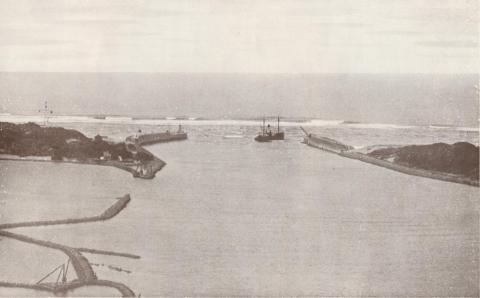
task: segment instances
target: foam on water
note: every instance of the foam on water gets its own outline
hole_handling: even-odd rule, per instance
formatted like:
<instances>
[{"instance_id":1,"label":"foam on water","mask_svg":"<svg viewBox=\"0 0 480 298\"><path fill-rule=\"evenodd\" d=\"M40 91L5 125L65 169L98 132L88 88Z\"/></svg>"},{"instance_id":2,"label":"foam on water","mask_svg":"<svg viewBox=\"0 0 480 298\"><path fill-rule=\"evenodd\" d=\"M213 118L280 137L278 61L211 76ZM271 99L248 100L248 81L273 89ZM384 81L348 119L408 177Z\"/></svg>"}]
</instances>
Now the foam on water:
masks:
<instances>
[{"instance_id":1,"label":"foam on water","mask_svg":"<svg viewBox=\"0 0 480 298\"><path fill-rule=\"evenodd\" d=\"M480 130L477 126L477 128L473 127L457 127L456 130L470 132L479 132Z\"/></svg>"},{"instance_id":2,"label":"foam on water","mask_svg":"<svg viewBox=\"0 0 480 298\"><path fill-rule=\"evenodd\" d=\"M356 123L352 124L345 124L343 125L347 125L350 127L359 128L363 128L382 129L406 129L413 128L416 126L400 125L391 124L379 123Z\"/></svg>"},{"instance_id":3,"label":"foam on water","mask_svg":"<svg viewBox=\"0 0 480 298\"><path fill-rule=\"evenodd\" d=\"M313 119L309 121L306 123L301 125L310 126L334 126L342 124L345 121L341 120L327 120L317 119Z\"/></svg>"},{"instance_id":4,"label":"foam on water","mask_svg":"<svg viewBox=\"0 0 480 298\"><path fill-rule=\"evenodd\" d=\"M434 125L433 125L429 125L428 128L437 129L447 129L452 127L450 126Z\"/></svg>"},{"instance_id":5,"label":"foam on water","mask_svg":"<svg viewBox=\"0 0 480 298\"><path fill-rule=\"evenodd\" d=\"M244 135L235 134L232 134L228 135L224 135L223 138L229 139L233 139L244 138Z\"/></svg>"},{"instance_id":6,"label":"foam on water","mask_svg":"<svg viewBox=\"0 0 480 298\"><path fill-rule=\"evenodd\" d=\"M258 119L245 119L241 120L233 119L206 119L194 117L181 117L181 119L174 117L167 117L159 119L151 118L142 119L123 116L106 116L104 119L99 117L87 116L52 115L48 117L48 122L55 123L94 123L117 124L146 125L179 125L179 124L191 126L213 126L217 125L226 126L261 126L263 121ZM347 123L343 120L305 119L300 120L288 119L280 122L282 127L296 127L300 126L311 127L343 127L363 129L386 129L390 130L418 128L440 130L456 130L470 132L480 131L478 127L465 127L443 126L429 125L431 126L421 126L403 125L383 123ZM43 123L44 119L42 115L14 115L5 113L0 115L0 121L18 123L24 123L28 122ZM265 122L276 127L276 119Z\"/></svg>"}]
</instances>

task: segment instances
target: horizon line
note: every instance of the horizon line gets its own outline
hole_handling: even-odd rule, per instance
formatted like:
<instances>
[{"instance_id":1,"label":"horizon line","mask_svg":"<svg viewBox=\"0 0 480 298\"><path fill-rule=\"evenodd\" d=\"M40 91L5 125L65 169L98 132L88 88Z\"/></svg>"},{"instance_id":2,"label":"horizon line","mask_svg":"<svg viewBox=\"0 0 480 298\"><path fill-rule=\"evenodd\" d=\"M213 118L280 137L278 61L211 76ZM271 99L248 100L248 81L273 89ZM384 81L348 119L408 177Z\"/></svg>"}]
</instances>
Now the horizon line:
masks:
<instances>
[{"instance_id":1,"label":"horizon line","mask_svg":"<svg viewBox=\"0 0 480 298\"><path fill-rule=\"evenodd\" d=\"M18 74L33 74L31 73L40 74L187 74L210 75L480 75L480 72L195 72L163 71L165 72L151 71L18 71L0 70L1 74L15 73Z\"/></svg>"}]
</instances>

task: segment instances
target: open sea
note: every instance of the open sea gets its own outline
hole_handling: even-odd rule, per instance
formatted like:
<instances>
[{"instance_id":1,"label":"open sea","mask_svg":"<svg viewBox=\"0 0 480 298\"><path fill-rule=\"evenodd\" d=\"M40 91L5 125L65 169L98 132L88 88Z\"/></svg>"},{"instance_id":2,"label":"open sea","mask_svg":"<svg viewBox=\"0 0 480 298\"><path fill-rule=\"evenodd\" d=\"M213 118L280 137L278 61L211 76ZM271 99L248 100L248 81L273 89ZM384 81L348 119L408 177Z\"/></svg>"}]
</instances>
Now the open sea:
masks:
<instances>
[{"instance_id":1,"label":"open sea","mask_svg":"<svg viewBox=\"0 0 480 298\"><path fill-rule=\"evenodd\" d=\"M341 121L308 120L301 123L293 121L282 123L286 134L286 141L267 143L253 142L261 122L253 120L141 120L113 118L94 120L79 117L74 119L51 118L52 124L79 130L90 137L100 134L120 140L140 129L144 132L172 130L181 122L190 136L186 141L152 145L146 148L168 164L153 180L134 179L129 173L111 167L35 162L0 161L0 223L98 215L119 197L129 193L132 199L127 208L111 220L86 224L14 229L18 233L73 246L118 251L140 255L141 259L86 254L99 278L122 282L142 296L419 296L479 296L479 188L407 175L321 151L302 144L301 124L311 132L331 137L356 147L380 144L420 144L465 141L478 145L478 128L464 127L418 126L356 123L343 125ZM0 237L0 279L4 281L34 283L67 259L59 252ZM119 294L111 289L93 287L79 289L66 294L81 296L110 296ZM47 293L15 289L0 288L0 296L26 295L41 296ZM3 115L0 121L28 122L20 116ZM76 277L70 272L69 279Z\"/></svg>"}]
</instances>

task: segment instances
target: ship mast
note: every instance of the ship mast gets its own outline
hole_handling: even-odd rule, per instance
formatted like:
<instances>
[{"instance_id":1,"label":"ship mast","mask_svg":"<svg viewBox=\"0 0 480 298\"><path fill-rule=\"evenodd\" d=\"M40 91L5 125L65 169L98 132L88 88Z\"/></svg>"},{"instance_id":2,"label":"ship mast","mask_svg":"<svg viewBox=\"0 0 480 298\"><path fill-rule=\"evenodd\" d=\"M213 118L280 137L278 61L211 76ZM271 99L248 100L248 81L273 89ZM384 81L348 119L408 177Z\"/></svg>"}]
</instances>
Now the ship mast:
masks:
<instances>
[{"instance_id":1,"label":"ship mast","mask_svg":"<svg viewBox=\"0 0 480 298\"><path fill-rule=\"evenodd\" d=\"M263 117L262 133L262 135L265 135L265 117Z\"/></svg>"}]
</instances>

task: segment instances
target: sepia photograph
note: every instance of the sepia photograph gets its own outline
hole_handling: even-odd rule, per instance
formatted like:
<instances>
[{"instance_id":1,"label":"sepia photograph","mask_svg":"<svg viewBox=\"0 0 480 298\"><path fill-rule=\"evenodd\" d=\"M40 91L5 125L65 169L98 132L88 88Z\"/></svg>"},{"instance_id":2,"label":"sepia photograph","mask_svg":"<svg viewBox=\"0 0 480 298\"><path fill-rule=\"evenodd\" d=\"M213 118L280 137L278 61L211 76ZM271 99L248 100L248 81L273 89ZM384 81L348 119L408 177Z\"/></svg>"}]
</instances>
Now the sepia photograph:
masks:
<instances>
[{"instance_id":1,"label":"sepia photograph","mask_svg":"<svg viewBox=\"0 0 480 298\"><path fill-rule=\"evenodd\" d=\"M0 297L480 297L479 79L480 75L480 0L0 0Z\"/></svg>"}]
</instances>

